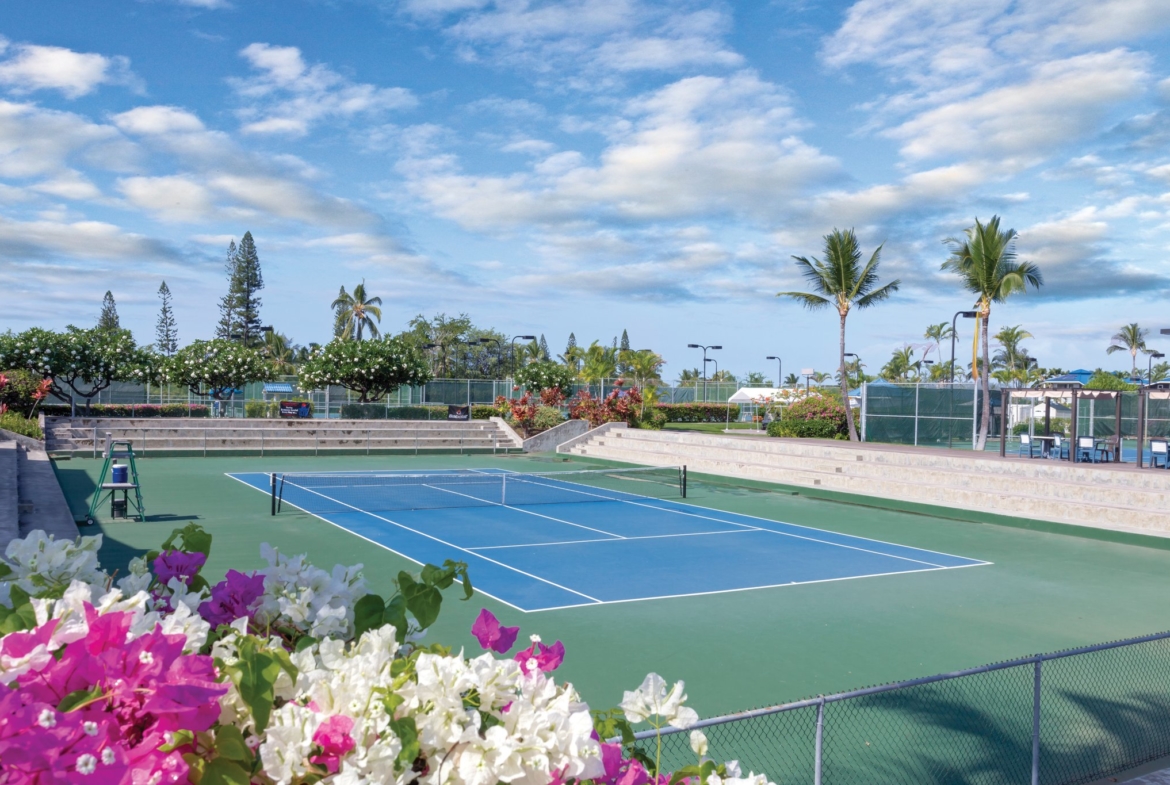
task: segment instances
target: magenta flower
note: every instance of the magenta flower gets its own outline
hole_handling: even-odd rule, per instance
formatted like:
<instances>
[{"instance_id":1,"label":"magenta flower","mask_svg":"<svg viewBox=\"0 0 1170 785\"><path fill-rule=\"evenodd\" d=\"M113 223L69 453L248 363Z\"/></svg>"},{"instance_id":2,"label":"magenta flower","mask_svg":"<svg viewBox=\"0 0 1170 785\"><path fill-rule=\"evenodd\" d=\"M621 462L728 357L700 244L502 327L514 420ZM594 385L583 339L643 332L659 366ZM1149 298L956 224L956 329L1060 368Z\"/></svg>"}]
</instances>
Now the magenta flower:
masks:
<instances>
[{"instance_id":1,"label":"magenta flower","mask_svg":"<svg viewBox=\"0 0 1170 785\"><path fill-rule=\"evenodd\" d=\"M501 626L500 622L488 609L483 608L478 616L471 629L471 633L476 638L483 649L496 651L497 653L504 654L510 650L514 644L520 628Z\"/></svg>"},{"instance_id":2,"label":"magenta flower","mask_svg":"<svg viewBox=\"0 0 1170 785\"><path fill-rule=\"evenodd\" d=\"M217 584L212 588L210 600L203 602L199 607L199 614L215 628L225 624L229 624L239 618L246 617L251 619L254 605L262 596L264 589L264 576L257 574L249 576L234 570L229 570L224 581Z\"/></svg>"},{"instance_id":3,"label":"magenta flower","mask_svg":"<svg viewBox=\"0 0 1170 785\"><path fill-rule=\"evenodd\" d=\"M514 659L519 663L522 671L526 675L535 669L545 672L555 671L562 663L565 655L565 650L562 642L558 641L551 646L547 646L540 642L536 642L530 647L516 654Z\"/></svg>"},{"instance_id":4,"label":"magenta flower","mask_svg":"<svg viewBox=\"0 0 1170 785\"><path fill-rule=\"evenodd\" d=\"M186 585L196 575L206 562L206 554L195 552L190 553L176 550L169 550L161 553L153 562L153 568L156 576L161 583L165 585L173 578L177 578Z\"/></svg>"},{"instance_id":5,"label":"magenta flower","mask_svg":"<svg viewBox=\"0 0 1170 785\"><path fill-rule=\"evenodd\" d=\"M310 761L316 764L323 765L330 774L336 773L339 768L341 759L355 747L355 743L350 734L354 725L353 719L343 715L332 715L319 726L313 737L313 742L321 748L321 753L311 756Z\"/></svg>"}]
</instances>

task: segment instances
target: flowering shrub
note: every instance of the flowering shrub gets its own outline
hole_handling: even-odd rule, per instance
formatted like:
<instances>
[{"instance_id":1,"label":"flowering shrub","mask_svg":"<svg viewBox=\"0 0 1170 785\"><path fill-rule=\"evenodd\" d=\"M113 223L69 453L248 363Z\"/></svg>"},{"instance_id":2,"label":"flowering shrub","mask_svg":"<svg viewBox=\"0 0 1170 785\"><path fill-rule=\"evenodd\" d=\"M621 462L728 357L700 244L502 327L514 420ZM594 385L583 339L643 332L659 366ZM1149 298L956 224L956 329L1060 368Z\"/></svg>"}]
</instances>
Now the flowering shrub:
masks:
<instances>
[{"instance_id":1,"label":"flowering shrub","mask_svg":"<svg viewBox=\"0 0 1170 785\"><path fill-rule=\"evenodd\" d=\"M325 571L264 545L267 568L249 574L233 571L213 586L201 576L211 545L210 535L193 524L174 532L159 550L132 561L127 575L116 582L97 563L101 536L58 542L38 532L10 544L0 565L0 685L0 782L10 785L53 783L247 785L360 785L393 782L423 785L564 785L664 785L686 780L694 785L768 785L762 774L742 777L736 762L718 764L706 758L707 740L699 730L690 735L697 762L670 775L660 771L660 760L632 749L633 726L689 728L698 718L686 705L683 682L670 686L655 673L623 697L620 709L591 713L570 684L556 682L552 674L566 658L565 646L529 636L529 646L509 657L520 632L483 609L471 630L486 653L468 658L439 644L423 645L422 635L438 616L444 590L461 581L465 600L473 595L465 564L450 562L397 576L395 593L388 600L367 591L358 565Z\"/></svg>"},{"instance_id":2,"label":"flowering shrub","mask_svg":"<svg viewBox=\"0 0 1170 785\"><path fill-rule=\"evenodd\" d=\"M40 378L50 380L48 391L59 400L69 401L72 396L88 399L110 386L113 381L145 381L155 377L156 356L142 348L137 347L129 330L119 329L82 329L69 325L63 333L34 327L19 334L0 333L0 368L21 368Z\"/></svg>"},{"instance_id":3,"label":"flowering shrub","mask_svg":"<svg viewBox=\"0 0 1170 785\"><path fill-rule=\"evenodd\" d=\"M36 406L46 398L51 390L51 380L42 378L25 370L11 370L0 373L0 412L6 410L26 415L30 420L35 412Z\"/></svg>"},{"instance_id":4,"label":"flowering shrub","mask_svg":"<svg viewBox=\"0 0 1170 785\"><path fill-rule=\"evenodd\" d=\"M338 338L314 352L300 368L298 374L298 385L302 391L322 389L329 385L337 385L358 393L360 403L380 400L403 385L423 385L431 378L427 363L420 349L397 338L384 338L361 341Z\"/></svg>"},{"instance_id":5,"label":"flowering shrub","mask_svg":"<svg viewBox=\"0 0 1170 785\"><path fill-rule=\"evenodd\" d=\"M572 369L560 363L544 360L527 364L517 370L514 379L515 384L526 388L531 391L537 391L555 388L563 390L569 389L574 380L575 374Z\"/></svg>"},{"instance_id":6,"label":"flowering shrub","mask_svg":"<svg viewBox=\"0 0 1170 785\"><path fill-rule=\"evenodd\" d=\"M632 386L628 390L624 389L624 380L619 379L615 381L615 388L603 399L594 398L588 390L581 390L569 403L570 418L587 420L592 428L608 422L625 422L629 424L635 424L642 405L642 394L638 387Z\"/></svg>"},{"instance_id":7,"label":"flowering shrub","mask_svg":"<svg viewBox=\"0 0 1170 785\"><path fill-rule=\"evenodd\" d=\"M767 430L768 436L785 436L803 438L820 438L841 439L848 438L848 430L846 409L839 398L823 395L811 395L790 405L783 411L781 419L770 423Z\"/></svg>"},{"instance_id":8,"label":"flowering shrub","mask_svg":"<svg viewBox=\"0 0 1170 785\"><path fill-rule=\"evenodd\" d=\"M267 381L274 377L273 368L261 350L248 347L230 340L216 339L209 341L195 341L164 361L163 367L158 376L160 380L185 386L196 395L205 393L217 400L224 400L231 397L233 390L241 389L250 382Z\"/></svg>"}]
</instances>

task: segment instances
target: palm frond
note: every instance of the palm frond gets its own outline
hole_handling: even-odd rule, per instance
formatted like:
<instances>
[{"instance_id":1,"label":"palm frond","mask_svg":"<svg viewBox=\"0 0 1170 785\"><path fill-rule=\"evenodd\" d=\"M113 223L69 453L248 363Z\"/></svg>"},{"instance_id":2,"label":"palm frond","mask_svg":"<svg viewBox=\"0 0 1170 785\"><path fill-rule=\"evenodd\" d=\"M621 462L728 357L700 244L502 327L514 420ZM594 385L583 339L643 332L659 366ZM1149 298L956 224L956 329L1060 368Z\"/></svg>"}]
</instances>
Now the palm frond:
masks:
<instances>
[{"instance_id":1,"label":"palm frond","mask_svg":"<svg viewBox=\"0 0 1170 785\"><path fill-rule=\"evenodd\" d=\"M901 282L899 278L873 291L857 300L855 305L859 309L863 309L889 298L895 292L899 290Z\"/></svg>"},{"instance_id":2,"label":"palm frond","mask_svg":"<svg viewBox=\"0 0 1170 785\"><path fill-rule=\"evenodd\" d=\"M806 308L810 310L816 310L827 306L832 305L832 301L823 297L814 294L801 292L780 292L775 296L782 297L788 297L798 301Z\"/></svg>"}]
</instances>

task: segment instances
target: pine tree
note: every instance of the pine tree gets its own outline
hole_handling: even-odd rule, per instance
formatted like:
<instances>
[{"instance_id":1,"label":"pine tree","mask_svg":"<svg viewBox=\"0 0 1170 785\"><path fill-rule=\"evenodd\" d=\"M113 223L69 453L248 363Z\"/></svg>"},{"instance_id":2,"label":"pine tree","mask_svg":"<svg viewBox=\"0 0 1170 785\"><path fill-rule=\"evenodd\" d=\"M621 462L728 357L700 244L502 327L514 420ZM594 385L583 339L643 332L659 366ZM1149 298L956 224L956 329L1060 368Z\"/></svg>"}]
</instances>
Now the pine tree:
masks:
<instances>
[{"instance_id":1,"label":"pine tree","mask_svg":"<svg viewBox=\"0 0 1170 785\"><path fill-rule=\"evenodd\" d=\"M117 313L115 301L111 291L107 291L104 297L101 311L97 325L98 330L116 330L120 329L120 325L119 318Z\"/></svg>"},{"instance_id":2,"label":"pine tree","mask_svg":"<svg viewBox=\"0 0 1170 785\"><path fill-rule=\"evenodd\" d=\"M575 334L571 332L568 340L565 352L566 356L570 356L573 350L577 347L577 341L575 337Z\"/></svg>"},{"instance_id":3,"label":"pine tree","mask_svg":"<svg viewBox=\"0 0 1170 785\"><path fill-rule=\"evenodd\" d=\"M156 348L162 354L169 356L173 355L178 349L177 340L177 329L171 305L171 293L164 280L159 287L158 294L161 301L161 306L156 328Z\"/></svg>"},{"instance_id":4,"label":"pine tree","mask_svg":"<svg viewBox=\"0 0 1170 785\"><path fill-rule=\"evenodd\" d=\"M539 341L539 359L543 361L549 361L551 358L549 347L544 334L541 334Z\"/></svg>"},{"instance_id":5,"label":"pine tree","mask_svg":"<svg viewBox=\"0 0 1170 785\"><path fill-rule=\"evenodd\" d=\"M630 343L627 330L623 329L620 344L620 350L623 352L628 352L630 349Z\"/></svg>"},{"instance_id":6,"label":"pine tree","mask_svg":"<svg viewBox=\"0 0 1170 785\"><path fill-rule=\"evenodd\" d=\"M264 287L259 257L250 230L242 238L237 250L235 270L236 274L235 289L237 304L236 320L239 327L240 340L247 346L260 346L263 342L260 314L261 301L258 294Z\"/></svg>"},{"instance_id":7,"label":"pine tree","mask_svg":"<svg viewBox=\"0 0 1170 785\"><path fill-rule=\"evenodd\" d=\"M623 329L619 346L617 369L620 374L625 375L629 373L630 369L628 365L622 359L627 357L630 350L630 344L627 330Z\"/></svg>"},{"instance_id":8,"label":"pine tree","mask_svg":"<svg viewBox=\"0 0 1170 785\"><path fill-rule=\"evenodd\" d=\"M229 244L226 255L225 264L225 270L228 280L228 292L220 301L219 308L221 316L216 328L216 337L221 339L230 340L235 328L237 305L236 287L237 275L237 248L233 239Z\"/></svg>"}]
</instances>

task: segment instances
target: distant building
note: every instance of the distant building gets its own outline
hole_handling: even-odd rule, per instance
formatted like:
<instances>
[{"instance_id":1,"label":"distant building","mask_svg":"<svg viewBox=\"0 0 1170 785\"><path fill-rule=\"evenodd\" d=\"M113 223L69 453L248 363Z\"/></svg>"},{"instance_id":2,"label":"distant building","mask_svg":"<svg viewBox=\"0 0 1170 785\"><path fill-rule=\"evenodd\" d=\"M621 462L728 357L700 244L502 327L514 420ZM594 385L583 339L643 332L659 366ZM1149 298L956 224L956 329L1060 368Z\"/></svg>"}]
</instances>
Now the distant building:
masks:
<instances>
[{"instance_id":1,"label":"distant building","mask_svg":"<svg viewBox=\"0 0 1170 785\"><path fill-rule=\"evenodd\" d=\"M1038 389L1082 389L1086 385L1093 374L1093 371L1082 369L1077 369L1064 374L1047 379L1037 385Z\"/></svg>"}]
</instances>

